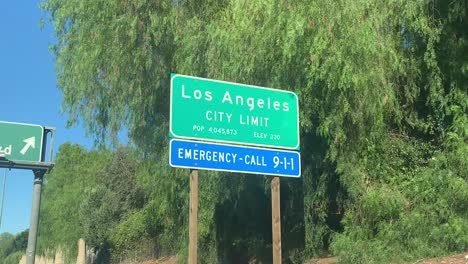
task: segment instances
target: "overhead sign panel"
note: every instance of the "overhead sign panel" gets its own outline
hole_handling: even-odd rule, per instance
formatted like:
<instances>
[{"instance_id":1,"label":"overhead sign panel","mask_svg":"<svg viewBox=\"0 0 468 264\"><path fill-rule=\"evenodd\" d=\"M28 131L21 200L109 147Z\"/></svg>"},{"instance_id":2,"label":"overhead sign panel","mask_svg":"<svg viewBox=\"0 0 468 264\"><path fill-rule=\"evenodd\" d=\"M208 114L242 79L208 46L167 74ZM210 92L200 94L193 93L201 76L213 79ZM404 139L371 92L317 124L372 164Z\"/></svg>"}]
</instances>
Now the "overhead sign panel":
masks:
<instances>
[{"instance_id":1,"label":"overhead sign panel","mask_svg":"<svg viewBox=\"0 0 468 264\"><path fill-rule=\"evenodd\" d=\"M231 145L187 140L172 139L170 143L170 164L172 167L213 170L269 175L292 177L300 177L301 172L300 161L300 154L294 151L290 151Z\"/></svg>"},{"instance_id":2,"label":"overhead sign panel","mask_svg":"<svg viewBox=\"0 0 468 264\"><path fill-rule=\"evenodd\" d=\"M25 161L40 162L42 157L44 128L39 125L16 123L0 121L0 155L11 161Z\"/></svg>"},{"instance_id":3,"label":"overhead sign panel","mask_svg":"<svg viewBox=\"0 0 468 264\"><path fill-rule=\"evenodd\" d=\"M173 137L180 138L232 143L289 149L299 149L298 96L293 92L235 83L207 79L175 74L171 76L170 125L170 131Z\"/></svg>"}]
</instances>

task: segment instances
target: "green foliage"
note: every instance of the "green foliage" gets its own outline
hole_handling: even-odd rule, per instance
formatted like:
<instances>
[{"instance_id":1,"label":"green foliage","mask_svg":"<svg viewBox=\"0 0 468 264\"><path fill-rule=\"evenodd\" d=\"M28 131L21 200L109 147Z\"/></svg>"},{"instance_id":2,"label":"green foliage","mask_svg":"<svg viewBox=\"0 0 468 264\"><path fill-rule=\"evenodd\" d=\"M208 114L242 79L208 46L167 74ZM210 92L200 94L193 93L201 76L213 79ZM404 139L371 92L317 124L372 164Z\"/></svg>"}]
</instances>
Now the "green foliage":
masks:
<instances>
[{"instance_id":1,"label":"green foliage","mask_svg":"<svg viewBox=\"0 0 468 264\"><path fill-rule=\"evenodd\" d=\"M4 259L10 254L14 251L14 245L13 243L14 237L15 236L9 233L3 233L1 234L0 235L0 259Z\"/></svg>"},{"instance_id":2,"label":"green foliage","mask_svg":"<svg viewBox=\"0 0 468 264\"><path fill-rule=\"evenodd\" d=\"M21 232L16 235L13 235L9 233L4 233L0 234L0 260L2 264L6 264L13 263L17 264L22 256L25 254L27 246L28 236L28 230L24 230L26 231Z\"/></svg>"},{"instance_id":3,"label":"green foliage","mask_svg":"<svg viewBox=\"0 0 468 264\"><path fill-rule=\"evenodd\" d=\"M13 246L15 251L21 251L26 250L28 241L29 230L24 230L16 235L13 240Z\"/></svg>"},{"instance_id":4,"label":"green foliage","mask_svg":"<svg viewBox=\"0 0 468 264\"><path fill-rule=\"evenodd\" d=\"M188 213L189 191L189 178L185 170L174 170L169 168L165 159L168 154L168 149L164 147L158 155L160 158L155 161L147 161L142 163L137 176L138 182L147 195L148 201L143 210L148 233L154 240L159 255L171 255L175 254L185 246L188 235L188 221L187 217Z\"/></svg>"},{"instance_id":5,"label":"green foliage","mask_svg":"<svg viewBox=\"0 0 468 264\"><path fill-rule=\"evenodd\" d=\"M169 85L167 74L170 70L174 44L170 27L172 22L168 17L171 13L171 1L78 1L64 2L60 0L42 2L41 8L50 11L58 39L52 50L57 55L58 73L58 82L63 92L64 100L63 106L70 119L70 124L76 123L81 118L91 122L85 122L91 131L96 131L96 139L103 140L111 136L115 141L118 131L127 124L132 134L145 138L146 129L157 127L160 113L156 112L167 108L168 90L161 88ZM65 64L71 67L62 67Z\"/></svg>"},{"instance_id":6,"label":"green foliage","mask_svg":"<svg viewBox=\"0 0 468 264\"><path fill-rule=\"evenodd\" d=\"M25 253L25 251L17 251L13 253L12 253L5 258L3 262L3 264L18 264L21 258Z\"/></svg>"},{"instance_id":7,"label":"green foliage","mask_svg":"<svg viewBox=\"0 0 468 264\"><path fill-rule=\"evenodd\" d=\"M142 211L137 211L136 213L128 215L122 220L119 223L115 228L111 229L110 239L109 239L112 246L112 250L113 252L112 256L115 262L123 257L128 258L134 258L138 256L145 256L149 253L144 251L148 248L146 248L142 245L144 240L148 238L145 213L142 209Z\"/></svg>"},{"instance_id":8,"label":"green foliage","mask_svg":"<svg viewBox=\"0 0 468 264\"><path fill-rule=\"evenodd\" d=\"M429 145L411 138L394 138L366 154L368 158L367 177L364 178L366 191L348 206L348 211L343 221L345 228L345 232L336 235L332 247L334 251L339 255L343 263L378 263L394 261L409 261L416 258L432 257L465 250L468 246L468 235L463 230L468 223L467 207L468 201L466 174L462 172L468 169L466 161L462 162L463 168L455 166L447 166L447 160L455 161L461 161L460 157L454 157L452 153L441 153L432 149ZM390 156L394 158L390 161L386 158Z\"/></svg>"},{"instance_id":9,"label":"green foliage","mask_svg":"<svg viewBox=\"0 0 468 264\"><path fill-rule=\"evenodd\" d=\"M40 6L49 13L58 41L53 47L57 68L58 84L64 95L63 105L72 125L80 119L101 144L115 138L121 127L128 128L139 156L115 154L105 151L70 153L58 156L56 171L52 173L45 189L45 210L51 213L42 232L56 246L84 234L95 248L109 244L113 257L133 257L128 254L138 248L138 236L153 255L179 254L181 263L187 260L189 182L188 171L169 168L166 161L167 154L169 73L173 72L290 90L299 93L303 179L282 180L281 198L284 254L285 261L299 262L308 257L333 252L345 263L380 263L405 261L466 250L468 239L463 227L467 226L468 134L468 62L468 22L466 1L399 1L395 0L281 1L275 0L241 1L77 1L47 0ZM204 171L200 176L199 259L208 263L248 262L251 258L271 263L270 191L268 178ZM82 175L84 171L91 175L81 182L79 177L66 178L65 175ZM82 157L86 162L75 164L66 155Z\"/></svg>"},{"instance_id":10,"label":"green foliage","mask_svg":"<svg viewBox=\"0 0 468 264\"><path fill-rule=\"evenodd\" d=\"M41 212L38 245L38 253L46 255L49 249L56 248L54 249L62 248L67 259L72 259L76 258L77 250L77 240L84 237L84 227L81 221L79 212L88 192L92 190L98 181L97 175L102 175L103 165L109 162L109 153L105 151L89 151L79 146L67 143L60 146L59 150L56 156L56 164L52 173L45 176L41 207Z\"/></svg>"},{"instance_id":11,"label":"green foliage","mask_svg":"<svg viewBox=\"0 0 468 264\"><path fill-rule=\"evenodd\" d=\"M142 208L144 201L144 195L136 183L136 169L139 164L130 148L121 147L112 152L103 149L96 151L88 151L76 145L67 144L61 145L56 158L56 165L52 173L46 176L41 213L39 243L39 252L42 254L55 253L47 249L64 249L67 261L76 257L76 246L78 239L84 238L88 246L104 253L105 255L111 231L119 222L123 218L137 208Z\"/></svg>"},{"instance_id":12,"label":"green foliage","mask_svg":"<svg viewBox=\"0 0 468 264\"><path fill-rule=\"evenodd\" d=\"M96 183L93 187L86 191L84 199L80 207L79 213L80 221L83 226L83 237L90 247L98 249L102 245L109 240L110 232L119 222L125 215L142 206L143 202L143 194L137 186L135 180L138 161L132 157L131 149L127 148L118 148L111 156L111 160L106 164L101 164L102 170L100 174L96 175Z\"/></svg>"}]
</instances>

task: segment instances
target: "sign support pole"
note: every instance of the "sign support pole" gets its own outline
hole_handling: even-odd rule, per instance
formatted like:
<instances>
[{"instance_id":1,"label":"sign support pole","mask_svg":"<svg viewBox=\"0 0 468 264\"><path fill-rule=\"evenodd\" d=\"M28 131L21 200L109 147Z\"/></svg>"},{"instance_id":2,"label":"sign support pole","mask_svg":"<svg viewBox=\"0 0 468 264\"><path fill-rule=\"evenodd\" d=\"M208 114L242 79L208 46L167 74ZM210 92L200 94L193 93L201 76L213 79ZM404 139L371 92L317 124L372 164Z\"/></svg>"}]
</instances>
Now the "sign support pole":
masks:
<instances>
[{"instance_id":1,"label":"sign support pole","mask_svg":"<svg viewBox=\"0 0 468 264\"><path fill-rule=\"evenodd\" d=\"M6 182L7 172L7 168L5 168L3 179L3 183L2 194L0 210L0 227L1 227L3 212L4 200L5 192Z\"/></svg>"},{"instance_id":2,"label":"sign support pole","mask_svg":"<svg viewBox=\"0 0 468 264\"><path fill-rule=\"evenodd\" d=\"M26 264L35 264L35 256L37 239L37 235L39 220L39 215L41 196L43 177L46 171L47 170L34 170L34 174L35 178L34 180L33 197L33 201L31 213L31 219L28 237L28 241L26 253Z\"/></svg>"},{"instance_id":3,"label":"sign support pole","mask_svg":"<svg viewBox=\"0 0 468 264\"><path fill-rule=\"evenodd\" d=\"M280 180L278 176L272 178L271 185L271 191L272 213L272 238L273 260L273 264L282 264L281 247L281 228L280 205Z\"/></svg>"},{"instance_id":4,"label":"sign support pole","mask_svg":"<svg viewBox=\"0 0 468 264\"><path fill-rule=\"evenodd\" d=\"M197 243L197 233L198 225L197 221L198 217L198 169L192 169L190 177L190 202L189 225L189 249L188 264L197 264L197 251L198 247Z\"/></svg>"}]
</instances>

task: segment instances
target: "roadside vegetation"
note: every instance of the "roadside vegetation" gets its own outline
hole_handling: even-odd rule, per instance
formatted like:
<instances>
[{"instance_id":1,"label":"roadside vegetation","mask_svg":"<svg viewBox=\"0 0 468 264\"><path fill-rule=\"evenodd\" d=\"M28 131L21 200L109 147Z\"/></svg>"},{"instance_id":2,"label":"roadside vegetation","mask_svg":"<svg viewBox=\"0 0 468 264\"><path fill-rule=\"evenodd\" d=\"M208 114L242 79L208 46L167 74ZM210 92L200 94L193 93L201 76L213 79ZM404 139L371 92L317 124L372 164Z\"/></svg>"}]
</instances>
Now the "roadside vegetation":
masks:
<instances>
[{"instance_id":1,"label":"roadside vegetation","mask_svg":"<svg viewBox=\"0 0 468 264\"><path fill-rule=\"evenodd\" d=\"M25 254L27 245L28 237L28 230L19 233L15 235L8 233L4 233L0 234L0 263L5 264L18 264L21 257Z\"/></svg>"},{"instance_id":2,"label":"roadside vegetation","mask_svg":"<svg viewBox=\"0 0 468 264\"><path fill-rule=\"evenodd\" d=\"M282 244L284 263L300 263L315 256L335 255L341 263L396 263L459 253L468 250L468 3L463 0L446 1L352 0L323 1L227 0L186 1L46 0L40 5L58 37L51 49L56 61L58 85L63 93L63 107L71 125L81 123L96 140L96 149L87 150L77 145L61 145L53 172L46 176L41 213L39 248L43 253L52 248L62 248L71 260L76 252L76 241L82 237L96 253L100 263L114 263L126 259L140 259L177 254L181 263L187 262L188 234L189 170L169 168L168 161L169 84L170 72L295 91L300 97L301 150L303 171L300 179L281 179ZM199 194L199 263L245 263L254 259L260 263L271 263L271 210L269 177L218 172L200 171ZM129 146L120 146L117 139L121 130L129 131Z\"/></svg>"}]
</instances>

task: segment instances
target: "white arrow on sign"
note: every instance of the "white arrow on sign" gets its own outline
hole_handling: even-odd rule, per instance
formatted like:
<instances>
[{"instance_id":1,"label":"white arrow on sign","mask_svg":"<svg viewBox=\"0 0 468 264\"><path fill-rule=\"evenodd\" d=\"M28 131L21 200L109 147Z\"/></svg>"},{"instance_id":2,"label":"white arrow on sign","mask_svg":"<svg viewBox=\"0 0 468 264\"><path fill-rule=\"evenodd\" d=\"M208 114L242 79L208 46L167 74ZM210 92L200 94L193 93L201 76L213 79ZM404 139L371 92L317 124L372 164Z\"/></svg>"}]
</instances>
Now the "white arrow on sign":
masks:
<instances>
[{"instance_id":1,"label":"white arrow on sign","mask_svg":"<svg viewBox=\"0 0 468 264\"><path fill-rule=\"evenodd\" d=\"M22 149L20 152L22 155L26 155L25 154L30 147L35 148L35 137L31 137L29 138L28 138L22 141L26 143L26 144Z\"/></svg>"}]
</instances>

